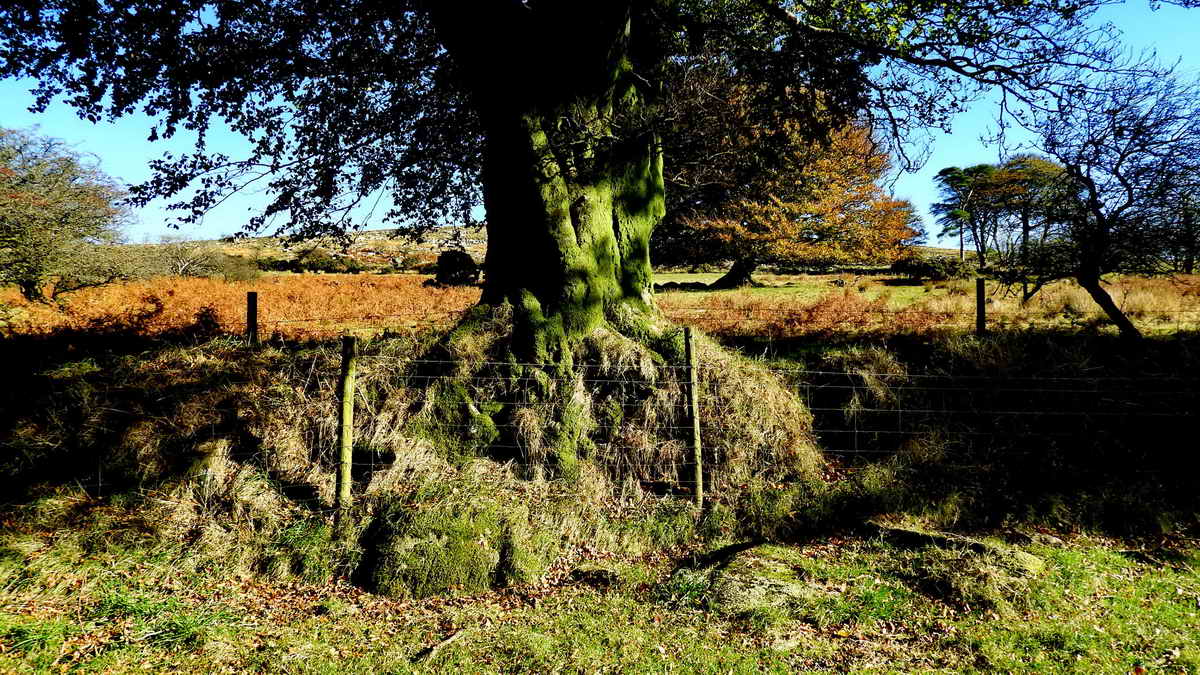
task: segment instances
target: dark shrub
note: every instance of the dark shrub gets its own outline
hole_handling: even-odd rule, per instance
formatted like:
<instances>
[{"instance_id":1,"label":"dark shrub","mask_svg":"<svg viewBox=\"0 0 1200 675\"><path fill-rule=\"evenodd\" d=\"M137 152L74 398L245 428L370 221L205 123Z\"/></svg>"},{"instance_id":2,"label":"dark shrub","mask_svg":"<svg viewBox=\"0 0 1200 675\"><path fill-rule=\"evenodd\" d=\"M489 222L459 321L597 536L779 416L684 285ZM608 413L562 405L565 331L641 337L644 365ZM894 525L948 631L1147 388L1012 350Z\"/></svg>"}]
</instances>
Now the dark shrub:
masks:
<instances>
[{"instance_id":1,"label":"dark shrub","mask_svg":"<svg viewBox=\"0 0 1200 675\"><path fill-rule=\"evenodd\" d=\"M223 277L225 281L252 281L261 277L261 271L258 265L254 262L244 257L225 254L220 254L217 259L216 275Z\"/></svg>"},{"instance_id":2,"label":"dark shrub","mask_svg":"<svg viewBox=\"0 0 1200 675\"><path fill-rule=\"evenodd\" d=\"M447 285L468 285L476 283L479 279L481 270L472 257L463 250L454 249L442 252L437 259L435 279L438 284Z\"/></svg>"}]
</instances>

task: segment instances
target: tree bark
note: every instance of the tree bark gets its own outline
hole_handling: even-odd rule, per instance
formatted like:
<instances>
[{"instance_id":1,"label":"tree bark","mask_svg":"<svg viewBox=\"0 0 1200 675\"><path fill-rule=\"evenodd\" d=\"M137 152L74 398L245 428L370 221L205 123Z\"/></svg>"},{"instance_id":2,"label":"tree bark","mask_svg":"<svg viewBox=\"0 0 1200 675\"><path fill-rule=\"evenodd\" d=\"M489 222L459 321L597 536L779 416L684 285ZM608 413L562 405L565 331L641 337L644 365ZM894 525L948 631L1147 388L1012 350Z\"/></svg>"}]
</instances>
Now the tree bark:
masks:
<instances>
[{"instance_id":1,"label":"tree bark","mask_svg":"<svg viewBox=\"0 0 1200 675\"><path fill-rule=\"evenodd\" d=\"M1120 336L1128 342L1140 342L1143 336L1139 330L1117 305L1103 287L1098 275L1080 274L1077 278L1078 283L1087 291L1092 298L1102 309L1108 317L1118 328Z\"/></svg>"},{"instance_id":2,"label":"tree bark","mask_svg":"<svg viewBox=\"0 0 1200 675\"><path fill-rule=\"evenodd\" d=\"M18 289L25 300L38 303L49 304L43 288L43 284L40 280L32 281L21 280L17 282Z\"/></svg>"},{"instance_id":3,"label":"tree bark","mask_svg":"<svg viewBox=\"0 0 1200 675\"><path fill-rule=\"evenodd\" d=\"M1030 215L1028 209L1022 209L1021 214L1021 232L1020 253L1019 258L1022 271L1022 295L1021 306L1024 307L1032 296L1029 289L1029 276L1030 272L1028 260L1029 238L1031 226L1030 225Z\"/></svg>"},{"instance_id":4,"label":"tree bark","mask_svg":"<svg viewBox=\"0 0 1200 675\"><path fill-rule=\"evenodd\" d=\"M730 270L720 278L708 286L713 289L733 289L756 285L752 277L754 271L758 265L757 261L752 258L741 258L736 260Z\"/></svg>"},{"instance_id":5,"label":"tree bark","mask_svg":"<svg viewBox=\"0 0 1200 675\"><path fill-rule=\"evenodd\" d=\"M510 303L514 309L514 345L526 358L553 361L574 339L589 333L620 304L646 312L653 310L649 238L665 211L661 153L656 137L631 125L652 93L633 67L639 49L634 43L635 22L630 2L541 4L445 2L435 13L445 43L462 68L485 129L483 184L489 242L485 263L484 304Z\"/></svg>"}]
</instances>

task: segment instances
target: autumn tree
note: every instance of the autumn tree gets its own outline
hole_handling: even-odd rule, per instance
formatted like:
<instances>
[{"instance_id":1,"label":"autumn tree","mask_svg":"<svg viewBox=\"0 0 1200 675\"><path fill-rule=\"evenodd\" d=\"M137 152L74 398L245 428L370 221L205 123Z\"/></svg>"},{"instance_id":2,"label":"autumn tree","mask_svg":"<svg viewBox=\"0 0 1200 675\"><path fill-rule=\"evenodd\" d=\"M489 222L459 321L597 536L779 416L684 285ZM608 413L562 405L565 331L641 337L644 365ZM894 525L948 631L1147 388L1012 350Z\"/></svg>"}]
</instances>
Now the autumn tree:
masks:
<instances>
[{"instance_id":1,"label":"autumn tree","mask_svg":"<svg viewBox=\"0 0 1200 675\"><path fill-rule=\"evenodd\" d=\"M39 302L57 300L68 293L113 282L129 275L128 265L113 246L119 239L126 212L118 203L124 193L93 162L73 151L60 141L25 131L0 129L0 283L14 284L27 300Z\"/></svg>"},{"instance_id":2,"label":"autumn tree","mask_svg":"<svg viewBox=\"0 0 1200 675\"><path fill-rule=\"evenodd\" d=\"M860 263L889 263L898 258L905 246L919 236L919 220L909 203L891 198L877 184L890 167L889 159L862 127L850 126L834 132L825 143L806 141L793 132L786 155L770 169L757 173L742 171L739 177L725 176L726 182L738 181L716 194L678 205L684 240L704 242L706 250L693 252L694 260L734 260L731 270L712 286L730 288L752 284L752 273L759 264L825 266ZM744 147L730 149L731 160L753 155L758 134L749 133Z\"/></svg>"}]
</instances>

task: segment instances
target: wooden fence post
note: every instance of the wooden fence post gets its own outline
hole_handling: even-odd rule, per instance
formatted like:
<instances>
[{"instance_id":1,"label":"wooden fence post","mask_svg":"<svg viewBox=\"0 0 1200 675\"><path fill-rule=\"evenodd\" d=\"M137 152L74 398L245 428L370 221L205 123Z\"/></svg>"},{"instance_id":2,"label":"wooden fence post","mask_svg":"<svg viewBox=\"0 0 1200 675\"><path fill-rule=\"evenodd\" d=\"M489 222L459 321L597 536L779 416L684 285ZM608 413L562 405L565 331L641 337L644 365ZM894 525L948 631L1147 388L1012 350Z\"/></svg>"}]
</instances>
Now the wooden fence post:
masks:
<instances>
[{"instance_id":1,"label":"wooden fence post","mask_svg":"<svg viewBox=\"0 0 1200 675\"><path fill-rule=\"evenodd\" d=\"M250 290L247 294L246 322L247 338L250 346L258 346L259 342L258 315L258 293Z\"/></svg>"},{"instance_id":2,"label":"wooden fence post","mask_svg":"<svg viewBox=\"0 0 1200 675\"><path fill-rule=\"evenodd\" d=\"M358 337L347 335L342 338L342 361L339 391L340 405L339 426L339 462L338 466L335 502L335 529L340 530L345 524L345 516L351 502L351 485L353 450L353 426L356 372L358 349Z\"/></svg>"},{"instance_id":3,"label":"wooden fence post","mask_svg":"<svg viewBox=\"0 0 1200 675\"><path fill-rule=\"evenodd\" d=\"M691 327L684 326L684 331L687 380L688 415L690 419L691 433L691 442L694 466L695 504L698 509L703 508L704 493L702 451L698 401L698 379L696 357Z\"/></svg>"},{"instance_id":4,"label":"wooden fence post","mask_svg":"<svg viewBox=\"0 0 1200 675\"><path fill-rule=\"evenodd\" d=\"M979 276L976 280L976 335L981 337L986 334L985 286L985 279Z\"/></svg>"}]
</instances>

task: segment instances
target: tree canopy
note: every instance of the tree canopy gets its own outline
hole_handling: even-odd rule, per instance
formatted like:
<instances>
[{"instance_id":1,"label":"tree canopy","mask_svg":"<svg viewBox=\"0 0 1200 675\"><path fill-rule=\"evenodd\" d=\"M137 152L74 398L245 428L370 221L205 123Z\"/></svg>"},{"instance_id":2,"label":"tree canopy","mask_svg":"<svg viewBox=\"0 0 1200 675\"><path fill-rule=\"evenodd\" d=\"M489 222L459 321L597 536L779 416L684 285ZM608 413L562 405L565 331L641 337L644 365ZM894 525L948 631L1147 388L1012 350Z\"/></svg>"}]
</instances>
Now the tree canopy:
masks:
<instances>
[{"instance_id":1,"label":"tree canopy","mask_svg":"<svg viewBox=\"0 0 1200 675\"><path fill-rule=\"evenodd\" d=\"M961 247L968 239L972 244L980 266L999 263L1008 268L1017 263L1011 258L1019 251L1028 252L1031 237L1044 242L1051 234L1051 207L1065 186L1064 168L1054 162L1033 154L1020 154L1003 163L974 165L966 168L948 167L939 171L935 179L943 200L934 204L932 209L942 227L942 236L959 236Z\"/></svg>"},{"instance_id":2,"label":"tree canopy","mask_svg":"<svg viewBox=\"0 0 1200 675\"><path fill-rule=\"evenodd\" d=\"M356 208L380 196L385 217L402 223L435 224L449 218L465 221L480 198L483 133L476 93L482 80L464 77L469 54L507 54L495 67L508 72L495 85L579 79L583 64L569 55L585 52L587 21L608 12L637 20L633 35L641 46L637 73L648 91L660 86L668 64L686 64L700 56L721 61L756 80L774 85L763 90L758 101L816 128L862 113L899 139L930 125L948 126L951 116L986 89L998 86L1010 101L1036 102L1065 86L1070 68L1115 68L1119 48L1113 28L1088 23L1103 0L956 3L906 2L871 4L753 0L704 0L562 3L554 0L429 2L405 0L384 6L365 1L224 3L200 0L73 2L66 0L25 0L0 10L0 75L38 78L37 108L61 96L92 121L142 110L157 119L149 137L171 137L184 128L198 134L197 153L165 157L155 165L157 176L134 191L137 200L188 195L180 204L181 219L194 218L233 190L245 186L266 187L275 200L249 224L283 213L289 226L305 232L349 226ZM208 152L205 137L213 124L223 124L254 141L251 155L236 158ZM454 40L457 25L480 39L473 46ZM656 92L669 115L668 100L702 91ZM536 94L513 89L514 99Z\"/></svg>"}]
</instances>

